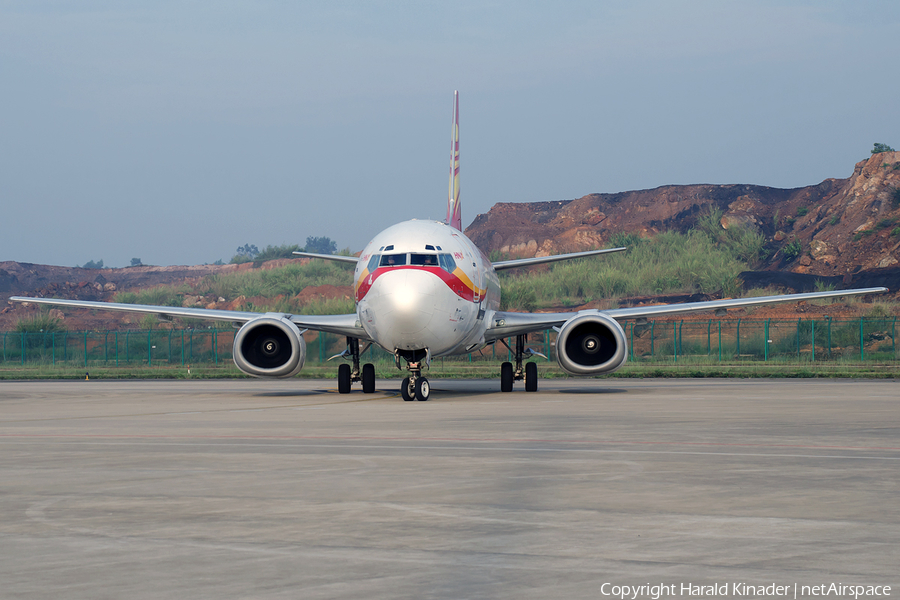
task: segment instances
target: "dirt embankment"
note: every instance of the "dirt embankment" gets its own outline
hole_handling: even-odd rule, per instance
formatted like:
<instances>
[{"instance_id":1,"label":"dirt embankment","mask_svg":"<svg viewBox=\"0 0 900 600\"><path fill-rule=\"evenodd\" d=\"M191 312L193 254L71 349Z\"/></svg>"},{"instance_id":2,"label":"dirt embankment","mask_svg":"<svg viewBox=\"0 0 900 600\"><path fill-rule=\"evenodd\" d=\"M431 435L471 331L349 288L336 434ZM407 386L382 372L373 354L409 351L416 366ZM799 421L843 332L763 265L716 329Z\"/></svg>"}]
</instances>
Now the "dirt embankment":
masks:
<instances>
[{"instance_id":1,"label":"dirt embankment","mask_svg":"<svg viewBox=\"0 0 900 600\"><path fill-rule=\"evenodd\" d=\"M723 211L721 226L727 228L746 225L765 236L769 255L762 269L841 277L861 271L900 266L900 203L897 198L900 181L900 151L874 155L856 165L848 179L828 179L817 185L793 189L782 189L749 185L686 185L610 194L593 194L574 200L531 203L498 203L487 213L478 216L465 233L483 249L515 257L540 256L607 246L615 233L628 232L647 237L668 230L684 232L696 226L698 217L713 208ZM799 242L799 253L785 252L786 247Z\"/></svg>"}]
</instances>

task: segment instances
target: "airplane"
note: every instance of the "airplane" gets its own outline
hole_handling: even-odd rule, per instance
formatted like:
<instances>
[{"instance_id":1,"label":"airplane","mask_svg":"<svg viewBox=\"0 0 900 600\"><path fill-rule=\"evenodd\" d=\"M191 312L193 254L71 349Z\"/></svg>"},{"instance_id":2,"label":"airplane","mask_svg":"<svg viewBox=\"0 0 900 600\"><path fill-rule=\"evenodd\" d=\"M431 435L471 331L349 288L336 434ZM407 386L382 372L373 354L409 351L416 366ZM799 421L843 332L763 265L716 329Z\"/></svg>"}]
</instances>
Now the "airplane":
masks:
<instances>
[{"instance_id":1,"label":"airplane","mask_svg":"<svg viewBox=\"0 0 900 600\"><path fill-rule=\"evenodd\" d=\"M434 358L474 352L497 342L507 345L506 338L515 337L514 361L500 364L500 391L512 392L515 381L523 381L526 393L538 390L537 364L526 359L540 354L525 347L527 334L552 329L559 331L556 343L558 367L572 376L591 376L614 372L627 362L628 342L620 321L710 311L720 315L731 308L886 292L888 288L880 287L601 310L596 309L551 313L522 313L499 310L501 289L497 273L504 270L623 251L622 247L493 262L463 233L459 195L459 97L454 93L451 129L451 162L446 222L413 219L393 225L373 237L357 257L293 252L304 257L354 264L355 313L323 316L267 313L25 297L11 297L11 301L69 307L156 314L163 318L183 317L232 322L239 328L234 340L233 358L237 368L248 375L265 378L285 378L297 375L305 364L306 348L303 333L309 330L346 336L347 349L340 355L351 360L338 366L338 393L349 394L353 383L361 383L364 394L375 392L375 372L373 363L360 364L362 355L374 344L394 355L397 368L409 372L399 387L404 401L428 401L432 392L427 378L422 374Z\"/></svg>"}]
</instances>

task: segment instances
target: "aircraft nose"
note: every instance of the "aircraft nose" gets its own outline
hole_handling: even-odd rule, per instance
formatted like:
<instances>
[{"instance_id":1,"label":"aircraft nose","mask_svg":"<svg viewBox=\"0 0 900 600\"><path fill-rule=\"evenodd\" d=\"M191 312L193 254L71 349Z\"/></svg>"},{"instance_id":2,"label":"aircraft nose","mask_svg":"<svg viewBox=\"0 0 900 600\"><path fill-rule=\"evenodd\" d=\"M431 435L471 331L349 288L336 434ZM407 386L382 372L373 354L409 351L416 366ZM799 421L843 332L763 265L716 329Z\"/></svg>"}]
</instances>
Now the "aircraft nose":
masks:
<instances>
[{"instance_id":1,"label":"aircraft nose","mask_svg":"<svg viewBox=\"0 0 900 600\"><path fill-rule=\"evenodd\" d=\"M380 274L363 302L361 315L367 330L379 344L388 349L412 350L430 348L435 342L429 328L437 311L437 284L439 280L432 274L414 269L400 269Z\"/></svg>"},{"instance_id":2,"label":"aircraft nose","mask_svg":"<svg viewBox=\"0 0 900 600\"><path fill-rule=\"evenodd\" d=\"M388 274L384 279L382 293L388 305L386 315L390 321L390 330L400 335L410 335L420 333L428 326L434 314L435 290L436 278L429 273L412 269L403 269Z\"/></svg>"}]
</instances>

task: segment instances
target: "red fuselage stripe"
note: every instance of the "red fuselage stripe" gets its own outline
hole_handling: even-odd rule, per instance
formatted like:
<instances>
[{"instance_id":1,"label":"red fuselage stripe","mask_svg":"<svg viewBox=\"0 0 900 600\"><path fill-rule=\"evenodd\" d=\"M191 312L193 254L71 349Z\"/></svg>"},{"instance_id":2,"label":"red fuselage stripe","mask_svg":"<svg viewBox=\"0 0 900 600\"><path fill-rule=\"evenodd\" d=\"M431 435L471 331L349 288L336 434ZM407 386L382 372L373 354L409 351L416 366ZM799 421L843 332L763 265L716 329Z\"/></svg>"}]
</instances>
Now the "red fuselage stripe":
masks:
<instances>
[{"instance_id":1,"label":"red fuselage stripe","mask_svg":"<svg viewBox=\"0 0 900 600\"><path fill-rule=\"evenodd\" d=\"M374 272L363 277L356 291L356 299L358 303L365 297L377 278L387 272L410 269L424 271L433 274L439 278L456 294L461 298L474 303L476 295L475 290L464 282L460 277L453 273L449 273L439 266L409 266L385 267L379 267Z\"/></svg>"}]
</instances>

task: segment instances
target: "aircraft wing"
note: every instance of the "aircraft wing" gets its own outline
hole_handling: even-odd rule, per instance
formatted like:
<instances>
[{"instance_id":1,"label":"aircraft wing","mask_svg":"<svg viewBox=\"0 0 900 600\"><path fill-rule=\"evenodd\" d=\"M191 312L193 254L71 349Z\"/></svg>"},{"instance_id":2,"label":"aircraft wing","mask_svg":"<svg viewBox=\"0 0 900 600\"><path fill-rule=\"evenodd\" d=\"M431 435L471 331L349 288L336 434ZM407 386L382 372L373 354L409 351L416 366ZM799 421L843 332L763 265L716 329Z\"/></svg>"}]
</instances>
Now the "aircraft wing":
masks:
<instances>
[{"instance_id":1,"label":"aircraft wing","mask_svg":"<svg viewBox=\"0 0 900 600\"><path fill-rule=\"evenodd\" d=\"M14 296L8 300L12 301L75 308L81 308L161 315L162 318L175 317L193 318L211 321L226 321L241 325L264 314L262 313L213 309L190 308L90 301L23 297ZM336 315L285 315L300 328L355 337L366 340L370 339L359 323L357 314Z\"/></svg>"},{"instance_id":2,"label":"aircraft wing","mask_svg":"<svg viewBox=\"0 0 900 600\"><path fill-rule=\"evenodd\" d=\"M485 334L486 340L490 342L503 337L541 331L554 327L558 327L577 315L601 313L618 321L711 311L724 311L728 309L770 304L879 293L887 292L889 288L876 287L857 289L768 296L748 298L717 300L699 302L602 310L593 309L574 312L540 313L524 313L497 311L493 313L490 324Z\"/></svg>"},{"instance_id":3,"label":"aircraft wing","mask_svg":"<svg viewBox=\"0 0 900 600\"><path fill-rule=\"evenodd\" d=\"M603 254L625 251L625 247L585 251L581 252L547 256L508 260L491 263L495 271L528 266L578 258Z\"/></svg>"}]
</instances>

